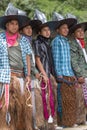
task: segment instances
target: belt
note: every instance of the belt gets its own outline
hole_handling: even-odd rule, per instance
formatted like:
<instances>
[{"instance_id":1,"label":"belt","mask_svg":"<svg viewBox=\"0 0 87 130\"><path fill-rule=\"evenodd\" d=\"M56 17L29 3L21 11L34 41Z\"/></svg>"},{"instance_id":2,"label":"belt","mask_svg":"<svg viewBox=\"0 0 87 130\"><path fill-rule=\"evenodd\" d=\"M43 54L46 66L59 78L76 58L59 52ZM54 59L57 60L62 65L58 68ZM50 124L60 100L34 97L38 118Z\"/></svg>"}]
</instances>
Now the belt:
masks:
<instances>
[{"instance_id":1,"label":"belt","mask_svg":"<svg viewBox=\"0 0 87 130\"><path fill-rule=\"evenodd\" d=\"M23 72L21 73L15 72L11 72L11 76L15 76L21 78L25 77L24 76L24 73Z\"/></svg>"},{"instance_id":2,"label":"belt","mask_svg":"<svg viewBox=\"0 0 87 130\"><path fill-rule=\"evenodd\" d=\"M57 78L56 81L61 83L65 83L69 86L75 85L77 82L78 84L77 80L73 81L74 82L70 81L69 81L63 78Z\"/></svg>"}]
</instances>

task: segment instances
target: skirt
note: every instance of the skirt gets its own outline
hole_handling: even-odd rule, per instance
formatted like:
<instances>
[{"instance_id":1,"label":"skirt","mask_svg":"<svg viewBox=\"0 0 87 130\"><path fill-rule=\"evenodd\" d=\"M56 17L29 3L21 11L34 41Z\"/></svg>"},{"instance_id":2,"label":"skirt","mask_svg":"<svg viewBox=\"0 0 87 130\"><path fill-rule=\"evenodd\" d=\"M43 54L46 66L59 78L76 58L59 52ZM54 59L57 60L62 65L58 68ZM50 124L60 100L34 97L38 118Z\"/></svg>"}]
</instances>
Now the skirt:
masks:
<instances>
[{"instance_id":1,"label":"skirt","mask_svg":"<svg viewBox=\"0 0 87 130\"><path fill-rule=\"evenodd\" d=\"M32 127L32 109L28 107L27 108L26 101L28 94L26 89L23 94L22 92L21 94L20 83L20 78L15 77L17 76L12 76L14 77L11 77L11 81L9 91L9 106L8 110L10 114L11 118L10 124L8 125L7 126L6 119L6 108L5 104L4 93L3 93L1 101L2 103L2 108L0 110L0 130L33 130Z\"/></svg>"},{"instance_id":2,"label":"skirt","mask_svg":"<svg viewBox=\"0 0 87 130\"><path fill-rule=\"evenodd\" d=\"M81 84L78 84L76 88L76 107L77 105L76 109L77 107L76 114L76 123L79 124L87 122L86 121L86 114L85 110L86 110L84 98L83 89Z\"/></svg>"},{"instance_id":3,"label":"skirt","mask_svg":"<svg viewBox=\"0 0 87 130\"><path fill-rule=\"evenodd\" d=\"M64 82L60 82L59 84L58 82L58 88L57 93L58 91L57 95L58 93L57 98L58 96L57 100L58 98L58 125L62 126L69 127L73 126L76 122L76 89L74 85L70 85L70 86ZM76 80L72 77L64 77L65 80L72 82L73 82Z\"/></svg>"},{"instance_id":4,"label":"skirt","mask_svg":"<svg viewBox=\"0 0 87 130\"><path fill-rule=\"evenodd\" d=\"M32 103L33 107L32 105L33 113L33 129L36 125L38 128L44 127L45 121L44 122L43 110L42 97L41 92L41 88L39 83L37 79L36 81L35 79L31 81L31 89L32 99Z\"/></svg>"}]
</instances>

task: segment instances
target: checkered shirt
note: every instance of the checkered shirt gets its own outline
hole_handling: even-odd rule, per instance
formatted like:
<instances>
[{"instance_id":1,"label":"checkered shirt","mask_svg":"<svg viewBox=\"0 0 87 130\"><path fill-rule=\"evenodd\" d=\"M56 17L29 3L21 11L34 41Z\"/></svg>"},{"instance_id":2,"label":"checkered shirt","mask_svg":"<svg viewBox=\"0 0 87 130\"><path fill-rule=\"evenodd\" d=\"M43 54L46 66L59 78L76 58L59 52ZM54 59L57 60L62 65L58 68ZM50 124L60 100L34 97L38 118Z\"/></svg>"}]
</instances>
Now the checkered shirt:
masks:
<instances>
[{"instance_id":1,"label":"checkered shirt","mask_svg":"<svg viewBox=\"0 0 87 130\"><path fill-rule=\"evenodd\" d=\"M0 82L3 83L10 83L11 75L10 67L9 63L8 54L8 49L7 45L5 32L1 33L0 34ZM25 76L27 74L27 70L26 55L29 54L29 56L32 52L31 49L29 45L29 41L23 36L22 36L19 41L20 46L21 48L22 54L22 58L24 66L24 70Z\"/></svg>"},{"instance_id":2,"label":"checkered shirt","mask_svg":"<svg viewBox=\"0 0 87 130\"><path fill-rule=\"evenodd\" d=\"M72 71L71 64L70 52L70 48L69 44L68 39L60 35L56 35L58 36L54 39L53 40L51 45L52 47L52 53L54 65L54 69L55 69L56 76L74 76L73 69Z\"/></svg>"}]
</instances>

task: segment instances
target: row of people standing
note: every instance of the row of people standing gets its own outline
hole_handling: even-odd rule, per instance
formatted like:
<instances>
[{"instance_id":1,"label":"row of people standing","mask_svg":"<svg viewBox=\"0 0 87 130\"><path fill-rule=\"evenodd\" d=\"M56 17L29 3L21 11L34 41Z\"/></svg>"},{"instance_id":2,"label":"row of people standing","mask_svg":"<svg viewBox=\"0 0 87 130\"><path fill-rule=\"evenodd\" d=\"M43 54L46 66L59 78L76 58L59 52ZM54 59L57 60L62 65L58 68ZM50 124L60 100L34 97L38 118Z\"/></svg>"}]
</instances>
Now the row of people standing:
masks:
<instances>
[{"instance_id":1,"label":"row of people standing","mask_svg":"<svg viewBox=\"0 0 87 130\"><path fill-rule=\"evenodd\" d=\"M5 54L6 58L7 56L2 45L3 40L8 40L8 46L11 45L8 49L9 54L8 57L10 63L11 71L11 76L13 76L20 77L17 75L23 76L16 70L22 70L25 66L26 71L26 67L28 71L27 75L25 72L26 78L26 79L30 85L30 75L33 73L34 74L32 75L41 80L41 86L42 104L40 108L38 108L40 112L41 110L39 109L43 109L43 116L42 113L38 113L39 118L41 117L48 123L53 123L53 119L55 114L56 114L55 110L54 97L53 92L54 86L51 85L50 77L51 73L53 73L53 68L54 68L56 80L58 83L57 92L58 110L57 108L58 120L58 125L65 127L72 126L77 123L77 116L76 116L78 109L77 110L76 95L76 89L80 90L79 89L78 85L78 81L83 84L85 80L83 75L78 76L76 72L77 72L78 66L81 70L83 69L79 65L83 65L81 61L80 63L80 58L73 57L73 55L79 56L77 52L80 49L73 48L72 43L70 44L67 37L69 32L69 28L73 28L78 26L75 19L71 18L58 21L50 22L45 23L43 24L39 21L39 26L37 30L39 35L38 36L36 40L34 41L33 46L35 55L36 65L36 69L35 66L35 62L33 57L33 63L31 64L33 68L34 69L31 69L32 73L31 74L30 71L30 58L25 56L30 54L31 47L30 43L29 45L27 44L31 42L31 36L28 37L28 33L25 32L25 30L31 30L32 33L32 28L30 27L34 27L29 23L36 22L37 21L31 21L27 19L23 22L23 26L21 26L20 31L22 33L21 37L21 41L17 34L17 37L12 30L16 31L15 30L16 26L14 29L9 28L14 24L18 26L19 19L16 16L15 18L11 16L10 20L4 21L5 23L4 29L6 29L6 39L5 37L5 33L1 33L0 35L1 41L1 50L0 63L2 63L3 59L4 58L2 54ZM34 123L33 121L34 126L34 129L43 129L42 127L44 124L43 122L41 127L41 121L43 119L39 119L39 128L36 127L36 122L35 115L38 111L35 112L36 108L34 96L35 92L33 87L35 82L31 82L31 88L30 88L32 95L32 104ZM52 30L52 26L56 30L57 30L58 35L54 38L50 47L49 41L50 37L50 27ZM7 84L6 79L1 79L4 77L0 77L0 83ZM13 38L14 44L10 42L11 37L9 36L10 32L11 34L13 33L14 38ZM23 83L24 82L20 81L21 90L23 93ZM14 41L15 40L16 40L22 43L20 44L22 49L20 52L20 47L18 43ZM80 27L80 31L83 26L80 26L73 31L73 33L77 31ZM85 121L85 111L84 114L84 120L82 120L78 123L84 123ZM19 61L22 61L21 52L22 52L24 61L19 63ZM86 59L84 54L83 57L85 65L86 65ZM83 88L84 96L85 98L85 92L86 86L85 89ZM56 127L56 129L62 129L62 127ZM2 89L1 90L2 92L4 85L1 84ZM78 61L78 65L74 66L77 61ZM25 62L26 58L27 60L27 67ZM84 29L86 29L87 25L87 23L84 24L86 25ZM85 110L85 106L84 105L84 109L80 109L83 111ZM4 75L8 78L9 78L9 75ZM9 116L7 114L9 120L10 118L10 113ZM76 58L74 62L73 62L73 58ZM25 25L26 21L30 22L26 24ZM70 50L70 46L71 44L71 53ZM21 69L17 68L17 67L21 67ZM5 86L6 89L9 86ZM14 80L11 79L13 83ZM29 129L30 130L31 129L27 127L27 129ZM7 59L5 62L7 63ZM7 123L9 122L7 119ZM21 130L23 129L21 126ZM17 31L15 32L18 32L18 28ZM34 78L31 79L35 79L35 77ZM52 50L52 55L51 53ZM52 63L53 60L53 65ZM7 70L9 69L8 67ZM85 100L86 102L86 97ZM83 101L84 103L84 98Z\"/></svg>"},{"instance_id":2,"label":"row of people standing","mask_svg":"<svg viewBox=\"0 0 87 130\"><path fill-rule=\"evenodd\" d=\"M58 82L58 111L59 119L58 117L59 124L61 124L65 126L71 126L75 124L86 123L86 105L84 101L85 98L86 100L86 91L87 93L86 87L86 85L84 89L82 88L82 84L78 84L80 83L84 83L82 81L82 76L78 75L79 71L83 70L81 69L83 68L79 65L83 65L84 56L82 57L79 53L79 49L75 47L78 46L81 48L78 43L74 42L77 41L74 39L82 39L84 42L84 37L81 37L81 35L84 35L84 29L85 31L87 27L87 23L75 24L74 26L70 27L71 21L67 21L71 19L66 19L68 20L62 20L58 23L60 23L57 29L58 34L56 38L52 41L52 53L54 61L54 65ZM69 28L70 30L70 42L67 37L69 33ZM72 33L74 37L72 39ZM81 49L80 48L81 53L83 53ZM80 69L80 70L78 69L79 67ZM86 61L85 64L86 66ZM84 94L84 99L83 97ZM81 29L81 33L80 31ZM80 58L77 58L78 57Z\"/></svg>"},{"instance_id":3,"label":"row of people standing","mask_svg":"<svg viewBox=\"0 0 87 130\"><path fill-rule=\"evenodd\" d=\"M70 33L75 33L74 36L75 38L76 36L76 30L78 34L79 33L82 33L87 27L87 23L76 24L76 20L72 18L62 20L53 22L53 23L48 22L43 24L39 26L38 30L39 34L37 38L34 43L34 49L36 62L36 66L39 71L43 76L44 81L42 82L41 87L42 88L44 87L45 89L45 83L46 83L50 80L47 78L51 78L48 76L51 74L53 74L52 71L53 70L52 66L54 66L55 76L58 83L57 92L58 110L57 108L58 120L58 125L62 126L63 127L74 126L77 122L77 124L86 123L86 109L85 105L86 101L86 97L85 95L87 90L83 90L87 88L82 88L82 83L84 83L83 77L77 75L73 66L74 62L81 60L79 58L73 61L73 58L77 58L75 56L71 56L73 55L72 48L71 46L73 46L71 42L72 40L73 42L73 38L69 42L67 37L69 33L69 29L70 29ZM47 106L46 99L45 94L46 96L45 90L42 90L42 98L43 104L44 118L47 120L49 120L49 115L47 112ZM58 35L52 40L51 47L50 46L49 40L50 36L50 25L52 29L52 27L53 26L49 24L55 24L55 30L57 31ZM54 111L54 104L52 108L51 103L50 104L51 112ZM49 100L53 102L53 99L50 97L51 99ZM82 32L78 32L78 30L82 30ZM81 106L79 102L82 101ZM54 114L51 113L52 118ZM77 38L78 40L81 36L78 39L78 35ZM53 59L53 63L52 65L52 61ZM78 66L80 65L78 62ZM50 93L51 95L52 97L52 93ZM63 129L61 128L59 127L59 129ZM74 48L73 51L75 51ZM77 54L75 53L74 53L75 55ZM58 128L57 126L56 130ZM83 40L84 36L82 39ZM51 53L52 50L52 55ZM71 48L71 52L70 50ZM84 99L83 97L84 95ZM84 101L85 99L85 103Z\"/></svg>"}]
</instances>

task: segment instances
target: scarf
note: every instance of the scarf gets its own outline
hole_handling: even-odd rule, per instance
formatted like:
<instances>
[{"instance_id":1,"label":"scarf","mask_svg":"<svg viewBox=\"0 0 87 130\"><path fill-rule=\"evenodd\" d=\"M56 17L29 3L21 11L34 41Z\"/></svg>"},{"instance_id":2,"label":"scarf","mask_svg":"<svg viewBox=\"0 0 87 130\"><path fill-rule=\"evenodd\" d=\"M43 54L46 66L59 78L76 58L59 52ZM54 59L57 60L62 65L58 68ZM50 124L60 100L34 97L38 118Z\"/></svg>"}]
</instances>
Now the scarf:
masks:
<instances>
[{"instance_id":1,"label":"scarf","mask_svg":"<svg viewBox=\"0 0 87 130\"><path fill-rule=\"evenodd\" d=\"M84 38L76 38L79 40L82 47L83 48L85 48L85 43Z\"/></svg>"},{"instance_id":2,"label":"scarf","mask_svg":"<svg viewBox=\"0 0 87 130\"><path fill-rule=\"evenodd\" d=\"M87 53L85 49L85 43L84 39L78 38L77 41L81 47L83 52L86 63L87 63Z\"/></svg>"},{"instance_id":3,"label":"scarf","mask_svg":"<svg viewBox=\"0 0 87 130\"><path fill-rule=\"evenodd\" d=\"M50 39L45 37L41 35L40 36L39 34L38 39L40 39L41 43L44 43L47 49L48 57L49 57L48 61L50 69L50 73L53 75L55 75L54 66L53 68L54 63L53 65L53 60L51 51L51 47L49 41L50 43Z\"/></svg>"},{"instance_id":4,"label":"scarf","mask_svg":"<svg viewBox=\"0 0 87 130\"><path fill-rule=\"evenodd\" d=\"M18 33L17 33L12 36L11 37L7 31L6 33L6 39L8 46L9 47L14 46L15 43L18 37Z\"/></svg>"}]
</instances>

